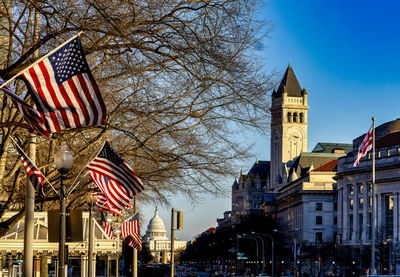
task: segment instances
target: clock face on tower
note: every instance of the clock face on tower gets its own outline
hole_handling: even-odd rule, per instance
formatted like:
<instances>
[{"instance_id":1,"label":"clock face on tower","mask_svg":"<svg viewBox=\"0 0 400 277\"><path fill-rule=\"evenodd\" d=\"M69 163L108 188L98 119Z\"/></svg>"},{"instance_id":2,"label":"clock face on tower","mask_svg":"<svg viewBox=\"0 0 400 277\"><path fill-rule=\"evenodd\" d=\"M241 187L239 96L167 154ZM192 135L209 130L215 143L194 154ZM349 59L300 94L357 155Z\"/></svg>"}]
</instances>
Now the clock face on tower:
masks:
<instances>
[{"instance_id":1,"label":"clock face on tower","mask_svg":"<svg viewBox=\"0 0 400 277\"><path fill-rule=\"evenodd\" d=\"M303 150L303 136L301 132L297 129L296 129L293 128L288 130L288 156L289 160L291 160L300 155L300 154Z\"/></svg>"}]
</instances>

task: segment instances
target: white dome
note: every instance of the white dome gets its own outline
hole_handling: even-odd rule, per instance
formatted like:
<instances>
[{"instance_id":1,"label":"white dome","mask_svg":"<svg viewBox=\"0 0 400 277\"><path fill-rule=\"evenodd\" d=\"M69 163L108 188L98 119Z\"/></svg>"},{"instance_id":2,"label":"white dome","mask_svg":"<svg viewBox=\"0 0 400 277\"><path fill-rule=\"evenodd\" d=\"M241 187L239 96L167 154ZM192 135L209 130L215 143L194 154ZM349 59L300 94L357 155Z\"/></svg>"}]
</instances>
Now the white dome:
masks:
<instances>
[{"instance_id":1,"label":"white dome","mask_svg":"<svg viewBox=\"0 0 400 277\"><path fill-rule=\"evenodd\" d=\"M164 223L162 219L158 216L158 210L156 207L155 213L153 217L149 222L149 223L147 227L146 236L148 239L152 239L159 240L168 239Z\"/></svg>"}]
</instances>

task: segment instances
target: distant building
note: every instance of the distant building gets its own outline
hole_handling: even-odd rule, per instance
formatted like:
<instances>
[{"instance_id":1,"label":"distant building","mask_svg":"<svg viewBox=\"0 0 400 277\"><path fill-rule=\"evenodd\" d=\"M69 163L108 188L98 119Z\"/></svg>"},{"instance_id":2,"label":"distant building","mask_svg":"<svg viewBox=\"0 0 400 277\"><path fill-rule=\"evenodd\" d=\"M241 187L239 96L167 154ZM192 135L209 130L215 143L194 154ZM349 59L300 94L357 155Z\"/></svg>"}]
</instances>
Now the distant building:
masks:
<instances>
[{"instance_id":1,"label":"distant building","mask_svg":"<svg viewBox=\"0 0 400 277\"><path fill-rule=\"evenodd\" d=\"M219 227L225 226L229 226L236 223L238 218L244 215L259 214L263 214L263 206L262 206L265 188L268 187L270 163L269 161L256 161L255 163L246 175L241 173L238 182L236 179L232 186L232 207L231 211L226 211L223 218L217 220Z\"/></svg>"},{"instance_id":2,"label":"distant building","mask_svg":"<svg viewBox=\"0 0 400 277\"><path fill-rule=\"evenodd\" d=\"M307 100L308 94L305 88L301 89L298 81L290 64L285 73L277 90L272 93L272 104L270 109L271 113L271 158L270 181L269 188L274 188L279 185L286 182L286 177L285 167L303 152L307 151L308 135L307 136L308 120L308 109Z\"/></svg>"},{"instance_id":3,"label":"distant building","mask_svg":"<svg viewBox=\"0 0 400 277\"><path fill-rule=\"evenodd\" d=\"M277 220L281 225L280 230L288 234L289 238L296 238L296 242L302 242L303 245L326 242L333 242L336 229L336 213L335 180L332 178L335 176L337 167L337 158L345 154L317 153L302 153L296 160L290 169L288 182L279 188L278 192L275 198L275 215Z\"/></svg>"},{"instance_id":4,"label":"distant building","mask_svg":"<svg viewBox=\"0 0 400 277\"><path fill-rule=\"evenodd\" d=\"M224 219L218 219L218 226L226 226L235 223L235 219L242 215L258 213L271 214L281 223L281 231L287 233L291 239L295 237L300 243L333 242L336 229L336 207L335 182L334 178L337 168L337 159L353 149L352 144L319 142L314 148L312 152L307 152L308 140L308 94L305 88L302 89L291 66L289 65L277 89L272 93L271 120L271 161L260 161L255 163L246 175L240 174L239 180L235 180L232 186L232 210L224 213Z\"/></svg>"},{"instance_id":5,"label":"distant building","mask_svg":"<svg viewBox=\"0 0 400 277\"><path fill-rule=\"evenodd\" d=\"M371 225L371 213L372 199L371 195L372 173L372 152L363 158L357 167L352 167L356 157L358 147L365 135L364 134L353 140L353 151L349 153L344 157L339 159L338 164L337 182L338 188L338 235L342 244L354 245L363 244L370 244L372 228ZM400 207L399 203L400 185L400 118L381 125L376 128L376 184L375 188L376 198L376 216L377 222L376 233L378 242L390 241L400 246Z\"/></svg>"},{"instance_id":6,"label":"distant building","mask_svg":"<svg viewBox=\"0 0 400 277\"><path fill-rule=\"evenodd\" d=\"M147 242L149 246L151 252L153 256L157 262L166 263L170 261L171 241L167 236L167 234L163 220L159 217L158 213L158 209L156 208L153 218L151 218L148 224L146 234L143 240ZM174 241L174 250L185 250L187 245L187 241L184 241L176 239Z\"/></svg>"}]
</instances>

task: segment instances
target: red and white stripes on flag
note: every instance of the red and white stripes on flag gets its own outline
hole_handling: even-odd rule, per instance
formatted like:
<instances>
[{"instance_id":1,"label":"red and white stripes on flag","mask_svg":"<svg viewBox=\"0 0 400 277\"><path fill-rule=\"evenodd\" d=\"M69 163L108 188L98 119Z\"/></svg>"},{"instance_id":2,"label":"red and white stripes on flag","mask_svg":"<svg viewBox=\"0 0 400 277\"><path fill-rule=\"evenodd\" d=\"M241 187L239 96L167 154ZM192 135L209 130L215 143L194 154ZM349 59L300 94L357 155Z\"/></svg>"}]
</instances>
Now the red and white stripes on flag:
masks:
<instances>
[{"instance_id":1,"label":"red and white stripes on flag","mask_svg":"<svg viewBox=\"0 0 400 277\"><path fill-rule=\"evenodd\" d=\"M110 239L113 239L114 237L112 228L105 215L104 212L101 212L101 219L102 227L105 232Z\"/></svg>"},{"instance_id":2,"label":"red and white stripes on flag","mask_svg":"<svg viewBox=\"0 0 400 277\"><path fill-rule=\"evenodd\" d=\"M360 162L361 158L365 156L367 153L367 152L371 150L373 145L373 126L372 124L370 128L359 147L356 161L354 162L353 167L356 167Z\"/></svg>"},{"instance_id":3,"label":"red and white stripes on flag","mask_svg":"<svg viewBox=\"0 0 400 277\"><path fill-rule=\"evenodd\" d=\"M46 128L41 118L40 113L30 106L24 100L14 93L8 85L7 85L3 87L2 86L2 90L12 102L16 108L21 114L25 120L28 124L30 128L34 133L41 134L47 137L51 134ZM0 77L0 85L4 84L4 80Z\"/></svg>"},{"instance_id":4,"label":"red and white stripes on flag","mask_svg":"<svg viewBox=\"0 0 400 277\"><path fill-rule=\"evenodd\" d=\"M37 63L22 72L22 78L25 82L36 106L36 108L45 127L45 131L40 134L47 136L54 132L69 128L76 128L86 126L92 126L105 125L106 117L106 109L99 90L89 68L78 36L56 49L56 51Z\"/></svg>"},{"instance_id":5,"label":"red and white stripes on flag","mask_svg":"<svg viewBox=\"0 0 400 277\"><path fill-rule=\"evenodd\" d=\"M127 244L129 245L136 248L140 250L142 249L142 245L139 228L139 214L137 213L123 223L120 226L121 233L122 239L124 239L128 236L131 241Z\"/></svg>"},{"instance_id":6,"label":"red and white stripes on flag","mask_svg":"<svg viewBox=\"0 0 400 277\"><path fill-rule=\"evenodd\" d=\"M132 169L117 152L116 153L106 141L99 153L86 167L92 179L97 185L106 198L109 206L120 210L125 207L129 207L131 201L135 195L144 189L142 182Z\"/></svg>"},{"instance_id":7,"label":"red and white stripes on flag","mask_svg":"<svg viewBox=\"0 0 400 277\"><path fill-rule=\"evenodd\" d=\"M95 192L94 192L93 196L96 197L96 206L102 211L109 211L117 215L121 216L121 210L114 208L109 205L108 206L107 200L103 193L97 191Z\"/></svg>"},{"instance_id":8,"label":"red and white stripes on flag","mask_svg":"<svg viewBox=\"0 0 400 277\"><path fill-rule=\"evenodd\" d=\"M30 181L37 192L41 194L42 197L46 197L46 195L44 192L43 181L44 183L44 177L42 173L40 171L30 160L21 149L20 150L18 146L16 148L20 156L23 163L24 167L26 170Z\"/></svg>"},{"instance_id":9,"label":"red and white stripes on flag","mask_svg":"<svg viewBox=\"0 0 400 277\"><path fill-rule=\"evenodd\" d=\"M131 237L129 240L128 245L139 250L140 252L142 249L142 244L141 239L137 234L137 237L135 238Z\"/></svg>"}]
</instances>

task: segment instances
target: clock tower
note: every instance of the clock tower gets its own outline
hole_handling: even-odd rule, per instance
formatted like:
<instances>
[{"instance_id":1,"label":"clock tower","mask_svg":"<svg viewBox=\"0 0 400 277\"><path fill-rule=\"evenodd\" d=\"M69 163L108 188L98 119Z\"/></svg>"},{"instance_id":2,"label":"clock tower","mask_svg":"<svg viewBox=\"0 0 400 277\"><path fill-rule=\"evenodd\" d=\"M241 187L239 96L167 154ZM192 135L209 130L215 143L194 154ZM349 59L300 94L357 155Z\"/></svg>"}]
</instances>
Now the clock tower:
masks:
<instances>
[{"instance_id":1,"label":"clock tower","mask_svg":"<svg viewBox=\"0 0 400 277\"><path fill-rule=\"evenodd\" d=\"M286 177L286 165L290 166L290 162L302 153L307 151L307 134L308 118L307 114L309 107L307 104L307 92L305 88L302 90L290 64L287 69L277 90L272 93L271 118L271 154L270 183L273 188L279 184L283 183Z\"/></svg>"}]
</instances>

